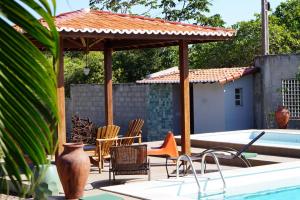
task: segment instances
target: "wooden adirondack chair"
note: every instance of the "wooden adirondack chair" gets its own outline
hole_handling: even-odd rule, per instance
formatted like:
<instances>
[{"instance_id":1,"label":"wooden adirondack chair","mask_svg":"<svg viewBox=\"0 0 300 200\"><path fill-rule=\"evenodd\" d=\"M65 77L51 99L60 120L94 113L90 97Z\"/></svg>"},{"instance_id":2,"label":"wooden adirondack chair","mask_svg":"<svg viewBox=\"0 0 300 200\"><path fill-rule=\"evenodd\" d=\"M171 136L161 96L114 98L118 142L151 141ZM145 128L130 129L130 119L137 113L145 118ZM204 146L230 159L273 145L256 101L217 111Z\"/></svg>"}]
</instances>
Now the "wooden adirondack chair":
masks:
<instances>
[{"instance_id":1,"label":"wooden adirondack chair","mask_svg":"<svg viewBox=\"0 0 300 200\"><path fill-rule=\"evenodd\" d=\"M120 141L120 145L131 145L133 144L135 139L138 139L138 143L141 144L142 142L142 129L144 122L144 120L142 119L134 119L136 120L131 120L129 124L128 129L124 137L120 137L119 139Z\"/></svg>"},{"instance_id":2,"label":"wooden adirondack chair","mask_svg":"<svg viewBox=\"0 0 300 200\"><path fill-rule=\"evenodd\" d=\"M111 147L117 143L118 138L117 136L121 127L114 125L109 125L107 126L106 126L98 128L97 134L96 145L95 154L94 156L90 156L90 160L92 164L98 166L99 168L99 173L101 173L104 165L104 160L110 158L110 147Z\"/></svg>"}]
</instances>

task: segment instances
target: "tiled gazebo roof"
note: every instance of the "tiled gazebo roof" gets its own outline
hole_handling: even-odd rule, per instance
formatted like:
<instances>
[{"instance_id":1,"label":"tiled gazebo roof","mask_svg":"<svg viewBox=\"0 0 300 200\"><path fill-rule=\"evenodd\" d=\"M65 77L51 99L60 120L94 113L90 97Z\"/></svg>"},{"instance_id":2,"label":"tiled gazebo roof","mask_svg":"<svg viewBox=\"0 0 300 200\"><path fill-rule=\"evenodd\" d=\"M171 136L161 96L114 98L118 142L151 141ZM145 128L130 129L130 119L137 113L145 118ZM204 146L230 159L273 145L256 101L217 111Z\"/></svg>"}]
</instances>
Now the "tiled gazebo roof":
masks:
<instances>
[{"instance_id":1,"label":"tiled gazebo roof","mask_svg":"<svg viewBox=\"0 0 300 200\"><path fill-rule=\"evenodd\" d=\"M246 75L254 73L258 71L258 68L254 67L236 67L232 68L224 68L202 69L195 69L189 70L189 81L192 83L212 83L219 82L220 84L224 84L231 81L236 80ZM179 83L179 71L177 67L174 67L151 75L147 78L142 80L137 81L137 83Z\"/></svg>"},{"instance_id":2,"label":"tiled gazebo roof","mask_svg":"<svg viewBox=\"0 0 300 200\"><path fill-rule=\"evenodd\" d=\"M114 50L123 50L143 48L152 48L178 45L180 40L184 40L189 44L227 40L235 36L236 31L231 29L203 26L163 20L161 19L145 17L127 14L120 14L104 11L85 9L63 13L54 18L57 29L64 41L64 50L76 50L83 51L87 49L90 51L103 51L105 46L112 48ZM46 22L41 18L41 23L47 26ZM36 43L38 47L43 48L43 47Z\"/></svg>"},{"instance_id":3,"label":"tiled gazebo roof","mask_svg":"<svg viewBox=\"0 0 300 200\"><path fill-rule=\"evenodd\" d=\"M235 35L235 31L231 29L219 28L200 26L176 22L172 22L159 19L145 17L126 14L120 14L104 11L86 9L82 9L77 11L69 12L58 15L55 19L57 28L59 32L65 31L66 32L85 32L89 33L96 32L94 33L134 34L175 35L189 35L212 36L226 36L230 37Z\"/></svg>"}]
</instances>

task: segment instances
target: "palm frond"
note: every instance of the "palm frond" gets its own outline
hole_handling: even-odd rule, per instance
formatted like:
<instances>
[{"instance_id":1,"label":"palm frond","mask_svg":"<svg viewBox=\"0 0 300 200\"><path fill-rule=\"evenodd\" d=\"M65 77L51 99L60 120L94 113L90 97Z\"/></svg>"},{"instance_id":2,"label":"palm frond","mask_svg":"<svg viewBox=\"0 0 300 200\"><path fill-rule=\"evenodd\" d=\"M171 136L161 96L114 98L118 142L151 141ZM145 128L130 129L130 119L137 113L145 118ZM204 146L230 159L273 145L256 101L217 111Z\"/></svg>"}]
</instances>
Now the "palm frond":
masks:
<instances>
[{"instance_id":1,"label":"palm frond","mask_svg":"<svg viewBox=\"0 0 300 200\"><path fill-rule=\"evenodd\" d=\"M57 123L58 119L56 101L56 74L54 70L58 55L59 36L53 21L53 16L55 12L51 11L51 5L45 0L34 1L30 0L0 0L0 12L2 15L0 18L0 118L0 148L3 152L4 163L1 164L1 172L0 176L8 176L21 195L26 192L22 186L22 181L21 174L24 174L28 180L32 179L33 175L32 171L26 161L25 157L29 158L35 166L48 163L47 154L52 154L56 146L53 136L56 130ZM30 40L34 40L45 47L52 55L55 61L54 64L50 63L44 55ZM41 16L46 24L46 27L38 20L33 16L32 11ZM16 26L22 29L23 33L16 31ZM13 22L15 26L10 26ZM55 0L51 1L55 4Z\"/></svg>"}]
</instances>

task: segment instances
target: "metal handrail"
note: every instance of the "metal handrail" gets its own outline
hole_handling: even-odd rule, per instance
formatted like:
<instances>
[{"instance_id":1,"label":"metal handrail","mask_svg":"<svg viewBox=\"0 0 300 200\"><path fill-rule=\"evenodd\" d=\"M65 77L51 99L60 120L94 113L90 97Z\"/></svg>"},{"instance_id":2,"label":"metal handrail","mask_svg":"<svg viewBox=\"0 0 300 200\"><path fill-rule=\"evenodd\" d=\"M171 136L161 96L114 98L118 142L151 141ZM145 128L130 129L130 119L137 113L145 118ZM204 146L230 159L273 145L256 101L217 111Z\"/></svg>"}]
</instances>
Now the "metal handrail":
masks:
<instances>
[{"instance_id":1,"label":"metal handrail","mask_svg":"<svg viewBox=\"0 0 300 200\"><path fill-rule=\"evenodd\" d=\"M217 156L212 152L208 152L204 154L202 158L201 167L201 175L204 175L204 166L205 160L207 155L209 154L213 157L216 164L218 168L218 170L220 174L221 178L223 182L223 190L225 193L226 187L226 185L224 177L221 170Z\"/></svg>"},{"instance_id":2,"label":"metal handrail","mask_svg":"<svg viewBox=\"0 0 300 200\"><path fill-rule=\"evenodd\" d=\"M176 176L178 179L179 175L179 161L181 161L181 160L184 156L187 160L185 161L189 161L190 165L191 166L194 177L198 186L199 192L201 192L201 187L198 179L196 173L193 163L190 157L189 156L184 154L185 155L181 155L177 158L176 165Z\"/></svg>"}]
</instances>

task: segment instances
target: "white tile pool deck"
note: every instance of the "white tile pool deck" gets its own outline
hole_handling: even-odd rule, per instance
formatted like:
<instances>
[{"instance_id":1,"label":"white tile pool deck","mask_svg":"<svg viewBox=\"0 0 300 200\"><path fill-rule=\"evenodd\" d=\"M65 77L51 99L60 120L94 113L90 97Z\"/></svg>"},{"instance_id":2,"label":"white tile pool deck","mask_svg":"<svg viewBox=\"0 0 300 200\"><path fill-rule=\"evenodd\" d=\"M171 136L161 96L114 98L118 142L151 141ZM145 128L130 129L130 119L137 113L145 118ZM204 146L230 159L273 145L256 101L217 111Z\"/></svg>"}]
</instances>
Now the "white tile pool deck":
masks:
<instances>
[{"instance_id":1,"label":"white tile pool deck","mask_svg":"<svg viewBox=\"0 0 300 200\"><path fill-rule=\"evenodd\" d=\"M178 199L186 200L199 199L199 197L208 197L207 199L213 200L222 199L229 196L253 193L279 188L283 188L300 185L300 176L299 172L300 166L300 161L296 162L284 163L247 168L236 169L232 170L224 170L223 174L225 178L226 186L226 193L223 193L224 190L221 178L218 172L208 173L198 177L201 187L201 192L200 194L194 177L190 175L184 177L168 179L163 179L146 182L136 183L106 187L102 188L102 189L123 194L128 194L145 199L152 199L156 200L165 199L180 200Z\"/></svg>"},{"instance_id":2,"label":"white tile pool deck","mask_svg":"<svg viewBox=\"0 0 300 200\"><path fill-rule=\"evenodd\" d=\"M87 186L86 186L84 195L85 197L97 195L105 193L111 193L109 192L105 191L101 188L104 187L109 186L108 164L106 164L102 174L98 174L98 168L92 167L89 177ZM152 163L160 163L160 166L155 166L151 168L151 176L152 180L161 179L167 179L166 173L165 166L164 167L165 159L161 158L150 157ZM130 176L125 175L121 176L116 176L116 182L113 184L116 185L131 184L148 183L146 175L138 175ZM284 162L299 161L299 159L283 157L270 156L266 156L260 155L260 159L265 160L269 160L273 162ZM129 200L140 199L133 197L112 193L111 194L122 197L124 199ZM157 142L151 142L147 143L148 147L155 146L159 146L163 141L159 141ZM225 170L237 169L237 167L227 166L221 165L222 169ZM208 165L208 169L215 170L217 165L212 164ZM192 148L193 153L201 152L203 149L196 148ZM63 193L55 197L51 197L51 199L63 199ZM200 163L196 163L196 169L200 169ZM170 167L170 171L175 170L175 166Z\"/></svg>"}]
</instances>

